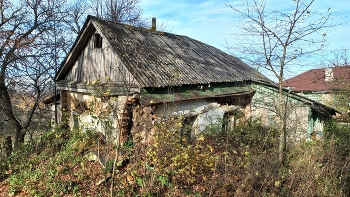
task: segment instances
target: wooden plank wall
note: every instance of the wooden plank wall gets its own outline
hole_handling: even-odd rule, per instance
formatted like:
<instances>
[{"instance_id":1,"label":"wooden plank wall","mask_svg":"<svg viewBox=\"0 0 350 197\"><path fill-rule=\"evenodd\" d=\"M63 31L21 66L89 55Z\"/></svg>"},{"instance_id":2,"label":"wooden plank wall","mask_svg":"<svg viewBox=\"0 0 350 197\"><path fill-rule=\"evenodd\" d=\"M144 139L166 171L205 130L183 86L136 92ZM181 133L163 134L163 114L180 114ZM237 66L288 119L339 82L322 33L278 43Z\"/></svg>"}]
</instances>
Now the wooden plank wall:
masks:
<instances>
[{"instance_id":1,"label":"wooden plank wall","mask_svg":"<svg viewBox=\"0 0 350 197\"><path fill-rule=\"evenodd\" d=\"M106 39L103 39L102 44L102 48L94 48L94 33L90 38L84 49L81 53L79 57L70 71L66 76L65 80L73 81L86 82L91 82L99 79L101 83L108 81L124 84L127 83L137 84L133 77L129 72L124 66L119 57L113 52L112 48Z\"/></svg>"}]
</instances>

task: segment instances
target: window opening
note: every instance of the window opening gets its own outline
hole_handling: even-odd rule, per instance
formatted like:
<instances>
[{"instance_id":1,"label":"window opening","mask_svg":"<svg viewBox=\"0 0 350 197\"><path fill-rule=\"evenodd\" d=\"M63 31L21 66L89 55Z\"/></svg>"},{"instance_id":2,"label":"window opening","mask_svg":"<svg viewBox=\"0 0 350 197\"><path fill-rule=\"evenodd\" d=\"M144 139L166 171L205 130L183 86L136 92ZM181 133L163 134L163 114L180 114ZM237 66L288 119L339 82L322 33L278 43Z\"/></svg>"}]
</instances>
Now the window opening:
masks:
<instances>
[{"instance_id":1,"label":"window opening","mask_svg":"<svg viewBox=\"0 0 350 197\"><path fill-rule=\"evenodd\" d=\"M224 114L222 122L222 131L230 131L234 130L236 126L239 122L239 119L243 117L244 116L243 112L236 110L232 110L234 111L226 111Z\"/></svg>"},{"instance_id":2,"label":"window opening","mask_svg":"<svg viewBox=\"0 0 350 197\"><path fill-rule=\"evenodd\" d=\"M192 127L197 117L198 116L189 116L191 117L186 117L183 121L183 126L181 130L180 137L181 137L181 141L185 138L186 140L190 140L191 139Z\"/></svg>"},{"instance_id":3,"label":"window opening","mask_svg":"<svg viewBox=\"0 0 350 197\"><path fill-rule=\"evenodd\" d=\"M94 40L95 38L94 43L94 48L102 48L102 38L100 34L95 34L94 37L95 37Z\"/></svg>"},{"instance_id":4,"label":"window opening","mask_svg":"<svg viewBox=\"0 0 350 197\"><path fill-rule=\"evenodd\" d=\"M228 112L225 112L223 117L222 124L222 131L229 131L233 130L236 125L236 120L234 114L234 112L232 111Z\"/></svg>"}]
</instances>

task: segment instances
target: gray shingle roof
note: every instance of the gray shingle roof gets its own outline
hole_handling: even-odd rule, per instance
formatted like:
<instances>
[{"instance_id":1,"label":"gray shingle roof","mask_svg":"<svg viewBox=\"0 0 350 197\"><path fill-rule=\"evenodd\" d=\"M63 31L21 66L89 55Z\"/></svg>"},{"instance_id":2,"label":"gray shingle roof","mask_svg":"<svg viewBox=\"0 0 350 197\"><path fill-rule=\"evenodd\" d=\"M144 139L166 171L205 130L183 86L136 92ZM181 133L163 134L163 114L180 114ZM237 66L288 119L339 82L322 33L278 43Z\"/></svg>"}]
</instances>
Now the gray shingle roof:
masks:
<instances>
[{"instance_id":1,"label":"gray shingle roof","mask_svg":"<svg viewBox=\"0 0 350 197\"><path fill-rule=\"evenodd\" d=\"M158 87L177 86L193 84L203 84L227 82L235 82L252 81L272 84L273 82L263 75L237 58L226 53L216 48L186 36L182 36L128 25L91 16L88 16L84 26L73 46L55 77L56 81L63 80L66 74L74 63L87 40L93 33L95 28L99 30L111 45L114 51L121 59L124 65L135 78L142 87Z\"/></svg>"},{"instance_id":2,"label":"gray shingle roof","mask_svg":"<svg viewBox=\"0 0 350 197\"><path fill-rule=\"evenodd\" d=\"M176 86L188 84L203 84L219 82L252 81L270 83L270 80L237 58L221 51L221 50L185 36L176 35L164 32L152 31L148 29L131 26L94 17L90 17L102 32L115 51L120 57L129 71L132 73L141 86L146 87L157 87Z\"/></svg>"}]
</instances>

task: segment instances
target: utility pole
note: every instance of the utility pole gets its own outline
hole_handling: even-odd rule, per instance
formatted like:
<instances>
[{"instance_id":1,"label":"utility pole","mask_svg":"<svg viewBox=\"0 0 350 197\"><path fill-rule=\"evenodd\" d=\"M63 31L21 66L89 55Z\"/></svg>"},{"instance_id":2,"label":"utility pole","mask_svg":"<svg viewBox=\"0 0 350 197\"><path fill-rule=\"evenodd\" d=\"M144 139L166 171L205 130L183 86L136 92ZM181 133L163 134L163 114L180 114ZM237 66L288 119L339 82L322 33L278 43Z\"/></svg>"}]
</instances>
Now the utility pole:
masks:
<instances>
[{"instance_id":1,"label":"utility pole","mask_svg":"<svg viewBox=\"0 0 350 197\"><path fill-rule=\"evenodd\" d=\"M57 41L56 24L56 16L54 6L55 8L55 0L52 0L53 12L53 16L54 28L53 26L54 32L54 60L55 72L54 76L56 75L57 71ZM55 125L59 124L58 123L57 108L57 90L55 80L53 77L54 85L54 115Z\"/></svg>"}]
</instances>

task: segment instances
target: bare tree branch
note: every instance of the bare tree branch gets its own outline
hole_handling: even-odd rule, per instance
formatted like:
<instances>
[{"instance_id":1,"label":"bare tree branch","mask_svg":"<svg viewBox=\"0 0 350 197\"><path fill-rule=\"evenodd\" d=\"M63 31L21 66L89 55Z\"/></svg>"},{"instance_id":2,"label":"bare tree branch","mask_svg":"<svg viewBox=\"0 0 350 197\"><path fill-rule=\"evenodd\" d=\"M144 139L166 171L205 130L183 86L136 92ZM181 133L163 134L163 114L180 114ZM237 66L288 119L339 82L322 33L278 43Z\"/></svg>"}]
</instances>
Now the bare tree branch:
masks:
<instances>
[{"instance_id":1,"label":"bare tree branch","mask_svg":"<svg viewBox=\"0 0 350 197\"><path fill-rule=\"evenodd\" d=\"M287 98L284 94L282 83L284 79L286 70L291 66L295 67L298 63L303 58L323 49L327 45L326 32L342 24L335 21L332 13L330 10L322 12L317 11L312 8L314 0L294 0L289 7L289 10L280 11L273 7L267 7L266 0L244 0L242 5L237 6L232 4L225 4L241 16L240 29L243 31L234 35L238 38L237 41L245 41L235 45L235 51L241 52L244 59L248 60L251 65L259 68L260 67L270 72L277 78L278 82L279 94L278 109L275 110L280 120L280 142L279 146L280 152L280 160L282 164L284 159L283 155L286 148L286 124L288 116L288 105Z\"/></svg>"}]
</instances>

